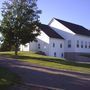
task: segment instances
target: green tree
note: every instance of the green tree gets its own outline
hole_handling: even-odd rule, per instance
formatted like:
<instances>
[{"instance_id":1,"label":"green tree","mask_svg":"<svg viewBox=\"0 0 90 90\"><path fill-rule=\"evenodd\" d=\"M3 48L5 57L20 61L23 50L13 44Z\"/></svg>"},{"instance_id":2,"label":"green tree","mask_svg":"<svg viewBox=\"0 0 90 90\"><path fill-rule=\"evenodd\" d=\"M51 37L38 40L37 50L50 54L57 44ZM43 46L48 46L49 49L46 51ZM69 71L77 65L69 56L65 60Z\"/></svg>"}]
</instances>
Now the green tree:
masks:
<instances>
[{"instance_id":1,"label":"green tree","mask_svg":"<svg viewBox=\"0 0 90 90\"><path fill-rule=\"evenodd\" d=\"M4 38L4 42L7 42L10 46L14 45L15 47L15 55L19 54L18 53L18 49L20 45L21 44L25 45L26 43L31 42L36 39L36 35L37 37L40 33L40 32L37 26L38 26L39 22L39 14L41 14L41 10L38 10L37 4L37 0L8 0L8 2L4 2L3 5L2 10L2 14L3 18L1 22L1 32Z\"/></svg>"}]
</instances>

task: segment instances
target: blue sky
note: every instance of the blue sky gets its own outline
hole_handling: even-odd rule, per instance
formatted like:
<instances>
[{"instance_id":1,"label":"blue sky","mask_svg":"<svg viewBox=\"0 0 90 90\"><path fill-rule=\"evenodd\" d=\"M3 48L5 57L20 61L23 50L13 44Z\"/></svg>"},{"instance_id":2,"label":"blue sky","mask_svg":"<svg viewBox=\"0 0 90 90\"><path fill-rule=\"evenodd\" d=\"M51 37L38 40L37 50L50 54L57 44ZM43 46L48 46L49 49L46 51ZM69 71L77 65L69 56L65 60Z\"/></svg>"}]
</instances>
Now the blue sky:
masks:
<instances>
[{"instance_id":1,"label":"blue sky","mask_svg":"<svg viewBox=\"0 0 90 90\"><path fill-rule=\"evenodd\" d=\"M90 0L38 0L38 5L39 9L43 10L42 11L42 14L40 15L41 17L40 19L42 23L48 24L49 21L54 17L58 18L59 19L71 22L82 25L83 26L90 29Z\"/></svg>"},{"instance_id":2,"label":"blue sky","mask_svg":"<svg viewBox=\"0 0 90 90\"><path fill-rule=\"evenodd\" d=\"M50 20L54 17L62 20L68 21L74 23L79 24L85 27L90 29L90 0L38 0L37 4L39 8L40 9L42 10L42 14L40 16L40 21L45 24L48 24ZM3 1L4 0L1 0L0 3L0 9L2 5L1 5ZM0 17L1 19L1 14Z\"/></svg>"}]
</instances>

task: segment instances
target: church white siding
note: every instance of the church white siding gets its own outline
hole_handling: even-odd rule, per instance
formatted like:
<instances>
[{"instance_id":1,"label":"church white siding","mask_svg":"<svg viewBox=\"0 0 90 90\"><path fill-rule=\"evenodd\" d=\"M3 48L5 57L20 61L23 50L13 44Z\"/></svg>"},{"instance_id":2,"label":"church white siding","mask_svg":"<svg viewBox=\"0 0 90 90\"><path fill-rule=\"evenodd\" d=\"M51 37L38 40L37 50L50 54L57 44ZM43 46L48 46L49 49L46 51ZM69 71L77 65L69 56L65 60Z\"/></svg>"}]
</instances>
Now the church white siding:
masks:
<instances>
[{"instance_id":1,"label":"church white siding","mask_svg":"<svg viewBox=\"0 0 90 90\"><path fill-rule=\"evenodd\" d=\"M57 57L64 58L64 40L60 39L50 38L49 51L49 56L53 56Z\"/></svg>"},{"instance_id":2,"label":"church white siding","mask_svg":"<svg viewBox=\"0 0 90 90\"><path fill-rule=\"evenodd\" d=\"M71 30L61 23L55 19L52 19L50 23L49 22L49 26L48 30L46 30L48 28L45 28L45 30L42 30L41 29L41 33L37 38L37 42L32 42L25 45L27 46L20 46L20 50L23 51L31 51L29 50L36 52L41 51L45 53L46 55L51 56L63 58L65 58L65 55L72 59L75 59L73 58L76 54L81 53L79 54L86 53L90 53L90 36L85 34L86 35L80 35L83 33L79 34L73 32L75 31ZM77 25L76 26L74 30L76 31L76 27L79 28L77 27L84 29L86 29L81 26ZM51 29L55 32L55 34L51 34L54 32L49 33L51 32L48 32L48 31L51 27ZM69 22L64 22L67 23ZM74 25L76 24L71 24ZM59 35L60 37L57 36ZM88 32L87 30L86 32ZM72 53L72 57L71 55Z\"/></svg>"}]
</instances>

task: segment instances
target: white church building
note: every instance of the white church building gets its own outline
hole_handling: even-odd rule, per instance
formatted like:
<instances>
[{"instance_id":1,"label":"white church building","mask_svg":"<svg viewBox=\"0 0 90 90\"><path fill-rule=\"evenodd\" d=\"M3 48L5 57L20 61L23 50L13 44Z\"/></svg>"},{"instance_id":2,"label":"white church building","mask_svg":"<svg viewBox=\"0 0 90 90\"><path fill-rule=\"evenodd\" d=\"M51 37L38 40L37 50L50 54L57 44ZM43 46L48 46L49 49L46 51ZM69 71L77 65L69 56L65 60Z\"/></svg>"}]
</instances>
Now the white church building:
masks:
<instances>
[{"instance_id":1,"label":"white church building","mask_svg":"<svg viewBox=\"0 0 90 90\"><path fill-rule=\"evenodd\" d=\"M36 52L40 51L44 53L48 56L52 56L61 58L65 58L73 60L75 59L82 60L84 59L85 60L87 59L88 60L90 59L80 56L83 54L90 54L90 31L82 26L80 25L75 24L65 21L54 18L53 18L48 25L44 25L44 24L39 25L39 26L41 33L37 38L37 42L33 42L29 43L25 46L22 46L21 44L20 49L22 51L32 51Z\"/></svg>"}]
</instances>

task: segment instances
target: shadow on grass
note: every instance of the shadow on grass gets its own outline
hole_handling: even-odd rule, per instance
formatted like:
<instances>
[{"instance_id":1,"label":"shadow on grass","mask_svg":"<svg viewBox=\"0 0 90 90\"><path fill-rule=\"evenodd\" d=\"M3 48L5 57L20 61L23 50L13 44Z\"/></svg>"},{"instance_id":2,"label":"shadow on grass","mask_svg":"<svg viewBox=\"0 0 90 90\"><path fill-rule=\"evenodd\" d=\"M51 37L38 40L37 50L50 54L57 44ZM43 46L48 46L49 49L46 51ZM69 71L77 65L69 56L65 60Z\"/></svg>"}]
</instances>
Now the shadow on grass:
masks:
<instances>
[{"instance_id":1,"label":"shadow on grass","mask_svg":"<svg viewBox=\"0 0 90 90\"><path fill-rule=\"evenodd\" d=\"M11 71L4 67L1 67L0 65L0 90L9 90L9 89L12 85L19 84L21 81L21 77L20 77L15 73Z\"/></svg>"},{"instance_id":2,"label":"shadow on grass","mask_svg":"<svg viewBox=\"0 0 90 90\"><path fill-rule=\"evenodd\" d=\"M1 58L2 57L11 58L15 58L15 55L11 54L8 54L4 53L6 54L0 53Z\"/></svg>"},{"instance_id":3,"label":"shadow on grass","mask_svg":"<svg viewBox=\"0 0 90 90\"><path fill-rule=\"evenodd\" d=\"M62 59L56 58L47 57L43 56L45 57L41 56L36 57L38 56L33 57L35 56L24 56L20 55L16 57L15 55L7 54L4 54L0 55L1 56L3 56L14 59L26 60L24 59L28 60L32 59L35 60L39 60L44 61L57 63L65 65L75 66L79 67L90 68L90 64L83 63L79 63L72 61Z\"/></svg>"},{"instance_id":4,"label":"shadow on grass","mask_svg":"<svg viewBox=\"0 0 90 90\"><path fill-rule=\"evenodd\" d=\"M57 59L53 58L41 58L43 57L39 58L41 57L35 57L25 56L21 56L18 58L23 60L27 59L31 59L35 60L33 59L38 60L51 62L58 63L66 65L75 66L81 67L90 68L90 64L80 63L78 63L70 61L59 59L55 58Z\"/></svg>"}]
</instances>

